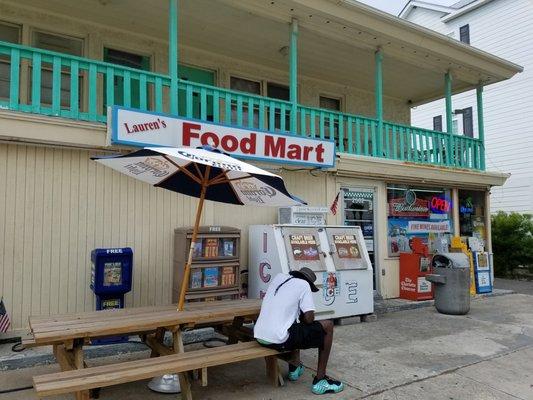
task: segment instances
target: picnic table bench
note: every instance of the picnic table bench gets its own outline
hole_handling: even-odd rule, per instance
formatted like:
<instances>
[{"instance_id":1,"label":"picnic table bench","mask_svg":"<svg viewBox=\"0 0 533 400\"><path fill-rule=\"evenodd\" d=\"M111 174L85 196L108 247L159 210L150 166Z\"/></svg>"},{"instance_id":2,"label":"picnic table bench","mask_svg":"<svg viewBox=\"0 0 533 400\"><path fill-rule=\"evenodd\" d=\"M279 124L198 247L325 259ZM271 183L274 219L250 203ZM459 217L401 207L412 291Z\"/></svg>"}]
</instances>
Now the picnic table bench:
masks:
<instances>
[{"instance_id":1,"label":"picnic table bench","mask_svg":"<svg viewBox=\"0 0 533 400\"><path fill-rule=\"evenodd\" d=\"M264 357L266 362L267 375L273 385L282 384L277 361L278 352L261 346L252 339L250 330L242 325L247 321L255 321L260 311L260 300L234 300L215 302L188 303L183 311L176 311L176 305L109 310L43 317L30 317L31 338L25 341L26 346L52 345L54 354L63 372L34 376L34 387L39 397L75 392L76 399L83 400L90 399L89 390L153 377L178 372L183 399L192 399L190 381L187 371L201 370L202 385L207 385L207 367ZM83 358L83 347L99 337L139 335L144 343L151 348L151 358L89 368ZM185 352L182 337L183 329L203 326L213 326L228 336L228 345L219 347ZM164 343L165 331L171 332L173 339L171 347Z\"/></svg>"}]
</instances>

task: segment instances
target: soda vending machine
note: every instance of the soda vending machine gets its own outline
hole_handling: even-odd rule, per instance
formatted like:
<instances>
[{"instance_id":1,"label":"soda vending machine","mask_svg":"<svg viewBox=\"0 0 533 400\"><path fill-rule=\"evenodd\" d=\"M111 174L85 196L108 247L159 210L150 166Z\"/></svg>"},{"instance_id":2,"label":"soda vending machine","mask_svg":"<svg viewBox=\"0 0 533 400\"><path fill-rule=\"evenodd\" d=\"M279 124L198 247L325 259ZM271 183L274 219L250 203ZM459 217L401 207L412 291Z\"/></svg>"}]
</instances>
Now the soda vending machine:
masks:
<instances>
[{"instance_id":1,"label":"soda vending machine","mask_svg":"<svg viewBox=\"0 0 533 400\"><path fill-rule=\"evenodd\" d=\"M133 252L131 248L98 248L91 251L91 259L92 263L90 287L96 295L96 310L100 310L124 308L124 295L131 290L132 280ZM111 337L106 339L93 340L92 344L102 344L122 342L127 340L127 337Z\"/></svg>"},{"instance_id":2,"label":"soda vending machine","mask_svg":"<svg viewBox=\"0 0 533 400\"><path fill-rule=\"evenodd\" d=\"M262 299L270 282L275 275L307 267L313 270L317 276L315 284L320 290L313 294L316 310L315 314L317 319L335 318L373 313L374 309L373 298L373 271L361 228L353 226L309 226L287 225L254 225L249 227L249 286L248 297Z\"/></svg>"},{"instance_id":3,"label":"soda vending machine","mask_svg":"<svg viewBox=\"0 0 533 400\"><path fill-rule=\"evenodd\" d=\"M433 298L433 290L432 283L426 280L426 275L431 274L431 256L429 252L428 246L424 244L421 238L415 237L408 242L412 252L400 252L400 298L411 300L428 300Z\"/></svg>"}]
</instances>

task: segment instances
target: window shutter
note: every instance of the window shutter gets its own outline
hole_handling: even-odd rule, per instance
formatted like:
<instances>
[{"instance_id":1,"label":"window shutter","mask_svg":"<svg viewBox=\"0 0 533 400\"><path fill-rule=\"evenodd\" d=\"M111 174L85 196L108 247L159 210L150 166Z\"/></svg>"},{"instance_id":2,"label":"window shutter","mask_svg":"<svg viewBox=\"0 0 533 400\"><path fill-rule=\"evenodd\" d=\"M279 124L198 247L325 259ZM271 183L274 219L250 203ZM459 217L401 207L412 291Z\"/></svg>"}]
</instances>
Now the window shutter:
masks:
<instances>
[{"instance_id":1,"label":"window shutter","mask_svg":"<svg viewBox=\"0 0 533 400\"><path fill-rule=\"evenodd\" d=\"M463 110L463 126L464 134L465 136L473 138L474 134L473 133L473 114L472 107L468 107Z\"/></svg>"},{"instance_id":2,"label":"window shutter","mask_svg":"<svg viewBox=\"0 0 533 400\"><path fill-rule=\"evenodd\" d=\"M438 116L433 117L433 130L436 131L442 132L442 115L438 115Z\"/></svg>"},{"instance_id":3,"label":"window shutter","mask_svg":"<svg viewBox=\"0 0 533 400\"><path fill-rule=\"evenodd\" d=\"M469 24L460 27L460 41L467 44L470 44L470 41Z\"/></svg>"}]
</instances>

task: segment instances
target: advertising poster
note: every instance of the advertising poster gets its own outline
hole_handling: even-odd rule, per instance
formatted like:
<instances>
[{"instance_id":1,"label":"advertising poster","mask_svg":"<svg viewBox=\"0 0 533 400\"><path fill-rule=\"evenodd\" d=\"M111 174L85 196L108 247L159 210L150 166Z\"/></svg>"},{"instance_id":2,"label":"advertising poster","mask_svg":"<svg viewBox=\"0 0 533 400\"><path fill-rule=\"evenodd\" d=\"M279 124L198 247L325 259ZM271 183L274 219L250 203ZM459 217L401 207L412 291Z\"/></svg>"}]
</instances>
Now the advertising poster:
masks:
<instances>
[{"instance_id":1,"label":"advertising poster","mask_svg":"<svg viewBox=\"0 0 533 400\"><path fill-rule=\"evenodd\" d=\"M355 235L333 235L333 241L337 250L338 257L342 259L357 259L361 258L361 256Z\"/></svg>"},{"instance_id":2,"label":"advertising poster","mask_svg":"<svg viewBox=\"0 0 533 400\"><path fill-rule=\"evenodd\" d=\"M319 253L316 239L315 239L314 235L290 235L290 244L293 257L295 261L312 261L319 260Z\"/></svg>"},{"instance_id":3,"label":"advertising poster","mask_svg":"<svg viewBox=\"0 0 533 400\"><path fill-rule=\"evenodd\" d=\"M436 221L426 220L422 220L403 218L388 218L388 238L389 256L398 256L402 252L410 252L409 240L414 237L420 237L424 244L429 246L432 252L432 243L441 235L451 233L451 220L445 220Z\"/></svg>"}]
</instances>

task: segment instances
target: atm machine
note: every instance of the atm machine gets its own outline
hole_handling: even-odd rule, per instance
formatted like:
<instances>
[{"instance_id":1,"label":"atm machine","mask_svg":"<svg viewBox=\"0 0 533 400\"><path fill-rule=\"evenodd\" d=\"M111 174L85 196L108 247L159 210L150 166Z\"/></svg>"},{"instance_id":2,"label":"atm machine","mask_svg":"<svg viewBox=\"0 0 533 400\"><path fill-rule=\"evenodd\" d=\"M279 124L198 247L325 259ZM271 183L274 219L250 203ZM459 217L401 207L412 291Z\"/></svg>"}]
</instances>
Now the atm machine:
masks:
<instances>
[{"instance_id":1,"label":"atm machine","mask_svg":"<svg viewBox=\"0 0 533 400\"><path fill-rule=\"evenodd\" d=\"M313 294L316 310L315 314L317 319L325 319L367 314L374 312L373 295L373 271L361 228L357 226L312 226L290 225L251 225L249 229L249 280L248 298L261 298L265 295L268 285L275 275L307 267L313 270L318 278L315 284L320 290Z\"/></svg>"}]
</instances>

